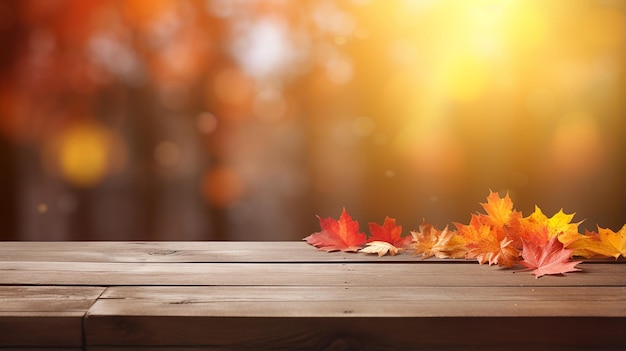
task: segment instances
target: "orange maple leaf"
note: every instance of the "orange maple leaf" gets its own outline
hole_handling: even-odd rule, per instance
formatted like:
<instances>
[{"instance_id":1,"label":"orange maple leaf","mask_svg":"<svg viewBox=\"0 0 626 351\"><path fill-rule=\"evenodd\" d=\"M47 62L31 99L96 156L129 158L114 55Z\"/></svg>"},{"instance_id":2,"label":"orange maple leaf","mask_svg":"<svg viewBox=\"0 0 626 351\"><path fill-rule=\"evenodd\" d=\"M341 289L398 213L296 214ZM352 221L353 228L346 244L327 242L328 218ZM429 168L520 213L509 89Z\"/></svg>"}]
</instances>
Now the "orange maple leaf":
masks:
<instances>
[{"instance_id":1,"label":"orange maple leaf","mask_svg":"<svg viewBox=\"0 0 626 351\"><path fill-rule=\"evenodd\" d=\"M581 261L570 261L573 250L564 248L563 244L555 236L549 239L546 245L537 245L534 243L528 243L524 242L524 247L522 253L523 260L519 263L528 268L525 270L532 270L532 274L538 278L544 275L562 274L568 272L580 271L582 269L574 268Z\"/></svg>"},{"instance_id":2,"label":"orange maple leaf","mask_svg":"<svg viewBox=\"0 0 626 351\"><path fill-rule=\"evenodd\" d=\"M380 241L389 243L394 246L398 248L405 248L412 242L412 238L409 236L401 237L402 230L402 226L396 225L396 220L390 217L386 217L382 226L374 222L369 222L369 228L371 235L367 241L368 242Z\"/></svg>"},{"instance_id":3,"label":"orange maple leaf","mask_svg":"<svg viewBox=\"0 0 626 351\"><path fill-rule=\"evenodd\" d=\"M544 214L538 206L535 206L535 211L529 216L523 219L530 225L545 227L547 226L549 237L558 236L566 234L578 233L578 228L581 222L571 223L571 222L576 213L568 214L564 213L562 208L555 214L549 218Z\"/></svg>"},{"instance_id":4,"label":"orange maple leaf","mask_svg":"<svg viewBox=\"0 0 626 351\"><path fill-rule=\"evenodd\" d=\"M469 226L455 223L459 233L466 241L468 250L466 258L471 259L475 257L480 264L487 263L491 266L495 264L506 267L512 267L519 257L519 251L510 244L514 241L505 235L501 228L495 228L489 225L481 224L476 221L472 221Z\"/></svg>"},{"instance_id":5,"label":"orange maple leaf","mask_svg":"<svg viewBox=\"0 0 626 351\"><path fill-rule=\"evenodd\" d=\"M521 218L521 212L517 211L513 209L513 203L509 196L508 191L504 198L500 198L497 192L492 192L490 189L490 193L487 199L487 203L481 203L482 207L487 213L487 215L482 215L481 222L501 228L509 224L516 219Z\"/></svg>"},{"instance_id":6,"label":"orange maple leaf","mask_svg":"<svg viewBox=\"0 0 626 351\"><path fill-rule=\"evenodd\" d=\"M438 258L464 258L467 252L464 239L452 231L448 230L447 225L443 230L439 230L424 221L420 226L418 231L411 231L413 242L412 247L417 255L421 254L423 258L428 258L434 256Z\"/></svg>"},{"instance_id":7,"label":"orange maple leaf","mask_svg":"<svg viewBox=\"0 0 626 351\"><path fill-rule=\"evenodd\" d=\"M322 218L318 217L322 231L311 234L303 239L320 250L329 252L334 251L356 252L362 248L366 241L366 234L359 232L359 226L358 221L354 221L344 207L338 221L332 218Z\"/></svg>"},{"instance_id":8,"label":"orange maple leaf","mask_svg":"<svg viewBox=\"0 0 626 351\"><path fill-rule=\"evenodd\" d=\"M523 248L523 242L530 243L532 242L534 245L541 246L545 245L548 241L550 237L549 229L546 222L539 223L527 218L522 219L518 221L518 225L516 226L514 231L515 235L512 236L516 239L515 246L521 249Z\"/></svg>"},{"instance_id":9,"label":"orange maple leaf","mask_svg":"<svg viewBox=\"0 0 626 351\"><path fill-rule=\"evenodd\" d=\"M577 238L578 233L578 226L582 222L570 223L575 214L565 214L562 209L551 217L549 218L544 214L538 206L535 206L534 212L527 217L522 218L515 220L507 230L509 234L514 241L513 245L521 249L522 247L522 241L529 242L535 242L536 245L545 245L550 237L558 236L560 241L565 244Z\"/></svg>"}]
</instances>

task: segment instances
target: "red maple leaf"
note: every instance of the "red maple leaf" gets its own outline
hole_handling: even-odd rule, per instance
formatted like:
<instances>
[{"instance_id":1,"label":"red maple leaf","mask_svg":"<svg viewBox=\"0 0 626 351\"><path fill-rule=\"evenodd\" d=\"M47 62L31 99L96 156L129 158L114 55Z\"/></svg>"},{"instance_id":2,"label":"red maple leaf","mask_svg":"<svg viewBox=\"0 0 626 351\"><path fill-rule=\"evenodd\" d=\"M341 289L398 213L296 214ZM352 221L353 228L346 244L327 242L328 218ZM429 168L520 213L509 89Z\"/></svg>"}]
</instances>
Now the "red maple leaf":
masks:
<instances>
[{"instance_id":1,"label":"red maple leaf","mask_svg":"<svg viewBox=\"0 0 626 351\"><path fill-rule=\"evenodd\" d=\"M564 248L563 244L555 237L550 238L546 245L539 245L535 242L523 242L523 249L522 254L523 260L519 263L528 268L525 270L532 270L532 274L538 278L544 275L559 274L582 270L574 267L581 261L569 261L574 250Z\"/></svg>"},{"instance_id":2,"label":"red maple leaf","mask_svg":"<svg viewBox=\"0 0 626 351\"><path fill-rule=\"evenodd\" d=\"M374 222L369 222L369 228L371 235L367 242L379 241L386 242L391 244L397 248L405 248L410 245L412 241L412 237L410 236L401 237L402 230L402 226L396 225L396 220L390 217L386 217L382 226Z\"/></svg>"},{"instance_id":3,"label":"red maple leaf","mask_svg":"<svg viewBox=\"0 0 626 351\"><path fill-rule=\"evenodd\" d=\"M321 231L312 234L304 238L309 244L315 246L320 250L329 252L334 251L356 252L362 248L366 241L366 235L359 231L359 226L358 221L354 221L344 208L338 221L332 218L322 218L318 217L320 223Z\"/></svg>"}]
</instances>

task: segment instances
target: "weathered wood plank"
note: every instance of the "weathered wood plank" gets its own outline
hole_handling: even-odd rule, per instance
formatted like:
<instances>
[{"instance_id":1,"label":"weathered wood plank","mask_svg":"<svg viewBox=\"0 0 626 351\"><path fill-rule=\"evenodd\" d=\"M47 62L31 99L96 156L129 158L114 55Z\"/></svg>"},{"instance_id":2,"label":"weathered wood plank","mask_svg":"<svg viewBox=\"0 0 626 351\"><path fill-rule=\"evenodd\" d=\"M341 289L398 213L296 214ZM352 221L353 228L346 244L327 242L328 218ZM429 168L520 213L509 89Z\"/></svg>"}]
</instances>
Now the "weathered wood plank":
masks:
<instances>
[{"instance_id":1,"label":"weathered wood plank","mask_svg":"<svg viewBox=\"0 0 626 351\"><path fill-rule=\"evenodd\" d=\"M432 258L426 260L407 252L401 255L380 257L373 255L337 252L329 253L320 251L304 242L5 242L0 244L0 261L100 262L203 262L207 263L218 262L227 262L231 263L240 262L401 262L405 261L430 263L443 260ZM465 260L452 260L459 263L473 263Z\"/></svg>"},{"instance_id":2,"label":"weathered wood plank","mask_svg":"<svg viewBox=\"0 0 626 351\"><path fill-rule=\"evenodd\" d=\"M82 322L86 312L105 289L101 287L66 287L44 286L37 287L7 286L0 286L0 348L11 347L82 347Z\"/></svg>"},{"instance_id":3,"label":"weathered wood plank","mask_svg":"<svg viewBox=\"0 0 626 351\"><path fill-rule=\"evenodd\" d=\"M492 350L626 349L623 333L626 328L626 265L624 260L595 262L589 261L580 265L584 272L536 279L527 272L516 273L463 260L425 260L409 255L382 258L360 254L320 252L303 242L127 242L80 242L32 243L0 242L0 349L81 349L83 341L99 351L211 349L322 349L328 346L399 350L406 349L445 350L465 348Z\"/></svg>"},{"instance_id":4,"label":"weathered wood plank","mask_svg":"<svg viewBox=\"0 0 626 351\"><path fill-rule=\"evenodd\" d=\"M297 287L122 287L111 288L89 309L88 316L196 316L219 317L419 317L585 317L626 317L626 287L610 287L586 288L584 293L577 287L426 287L321 287L301 286Z\"/></svg>"},{"instance_id":5,"label":"weathered wood plank","mask_svg":"<svg viewBox=\"0 0 626 351\"><path fill-rule=\"evenodd\" d=\"M24 313L45 312L85 312L105 289L102 287L70 287L48 286L33 287L31 286L0 286L0 312L20 312Z\"/></svg>"},{"instance_id":6,"label":"weathered wood plank","mask_svg":"<svg viewBox=\"0 0 626 351\"><path fill-rule=\"evenodd\" d=\"M122 285L279 285L286 286L309 285L352 285L375 286L382 284L389 286L537 286L564 285L595 286L626 286L626 265L588 263L581 266L584 272L567 273L567 279L559 276L547 276L537 279L527 272L520 273L476 264L451 264L441 263L433 264L391 263L387 264L373 263L346 264L306 263L296 264L278 263L274 264L234 263L77 263L63 262L0 262L0 284L11 285L29 284L56 285L86 285L99 286Z\"/></svg>"},{"instance_id":7,"label":"weathered wood plank","mask_svg":"<svg viewBox=\"0 0 626 351\"><path fill-rule=\"evenodd\" d=\"M578 301L603 301L626 302L626 287L528 287L465 287L461 289L457 287L393 287L383 285L379 286L332 287L322 286L156 286L126 286L110 287L100 296L100 300L113 299L166 301L172 304L185 304L206 301L224 302L243 301L261 302L268 301L402 301L409 299L446 301L460 299L469 300L507 300Z\"/></svg>"},{"instance_id":8,"label":"weathered wood plank","mask_svg":"<svg viewBox=\"0 0 626 351\"><path fill-rule=\"evenodd\" d=\"M254 350L271 349L309 350L338 349L409 350L452 350L469 349L492 350L552 350L623 349L626 345L623 333L626 327L626 319L601 317L589 318L563 318L555 317L533 318L483 318L479 317L451 318L314 318L298 317L276 318L231 318L128 316L90 316L86 321L86 342L89 348L96 346L134 345L157 346L204 346Z\"/></svg>"},{"instance_id":9,"label":"weathered wood plank","mask_svg":"<svg viewBox=\"0 0 626 351\"><path fill-rule=\"evenodd\" d=\"M304 317L330 317L339 318L349 316L370 318L375 317L387 317L391 318L408 317L550 317L558 316L569 317L624 317L626 304L607 301L595 301L585 305L572 301L542 301L514 300L510 301L494 300L459 299L442 302L425 300L387 301L263 301L262 303L250 301L231 301L221 302L207 301L191 303L184 303L180 306L155 301L142 301L142 302L118 300L104 301L98 300L92 309L94 315L129 316L157 316L166 315L196 317Z\"/></svg>"},{"instance_id":10,"label":"weathered wood plank","mask_svg":"<svg viewBox=\"0 0 626 351\"><path fill-rule=\"evenodd\" d=\"M81 262L186 262L190 263L197 262L211 263L226 262L230 263L245 262L417 262L425 263L444 262L475 264L475 261L430 258L425 260L408 252L399 255L379 257L373 255L337 252L328 253L320 251L304 242L243 242L203 241L201 242L0 242L0 261ZM587 259L590 262L615 262L613 258L605 259ZM618 260L625 264L626 260Z\"/></svg>"}]
</instances>

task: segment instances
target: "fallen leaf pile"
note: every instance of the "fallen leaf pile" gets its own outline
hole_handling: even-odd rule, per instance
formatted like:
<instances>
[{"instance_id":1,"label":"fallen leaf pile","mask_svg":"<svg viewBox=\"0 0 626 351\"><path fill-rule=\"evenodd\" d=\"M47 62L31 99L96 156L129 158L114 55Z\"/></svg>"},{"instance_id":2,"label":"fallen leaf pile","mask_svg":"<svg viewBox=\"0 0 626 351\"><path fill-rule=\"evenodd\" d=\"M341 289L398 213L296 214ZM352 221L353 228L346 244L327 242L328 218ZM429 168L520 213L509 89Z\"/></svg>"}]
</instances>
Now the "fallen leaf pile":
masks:
<instances>
[{"instance_id":1,"label":"fallen leaf pile","mask_svg":"<svg viewBox=\"0 0 626 351\"><path fill-rule=\"evenodd\" d=\"M561 210L549 218L536 206L534 212L526 217L514 209L512 201L507 193L503 198L491 190L486 203L481 204L485 212L472 214L468 224L453 223L454 229L447 227L441 230L424 221L417 231L411 231L409 235L402 236L402 226L396 224L395 218L386 217L382 225L372 222L368 224L370 236L360 231L358 221L353 220L344 207L338 220L331 218L319 218L321 230L304 238L310 244L324 251L362 252L383 256L387 254L395 255L405 250L424 257L476 259L480 264L496 265L508 268L518 265L523 266L538 278L544 275L561 274L581 270L575 267L581 261L570 261L573 256L588 258L595 257L626 257L626 224L617 233L610 229L598 227L597 232L579 233L579 222L571 223L575 214L566 214Z\"/></svg>"}]
</instances>

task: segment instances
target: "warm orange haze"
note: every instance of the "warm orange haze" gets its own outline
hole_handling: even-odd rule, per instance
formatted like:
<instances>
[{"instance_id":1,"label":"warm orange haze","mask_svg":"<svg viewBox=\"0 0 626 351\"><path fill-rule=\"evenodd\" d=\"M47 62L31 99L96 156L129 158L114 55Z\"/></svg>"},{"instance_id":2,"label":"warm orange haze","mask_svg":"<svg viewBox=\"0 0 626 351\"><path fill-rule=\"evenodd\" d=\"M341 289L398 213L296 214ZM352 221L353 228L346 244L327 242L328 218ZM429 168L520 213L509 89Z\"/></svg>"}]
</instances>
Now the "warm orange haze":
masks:
<instances>
[{"instance_id":1,"label":"warm orange haze","mask_svg":"<svg viewBox=\"0 0 626 351\"><path fill-rule=\"evenodd\" d=\"M391 217L407 232L418 229L424 218L440 229L454 222L467 223L491 191L510 195L517 210L530 215L538 205L548 217L563 208L583 230L620 229L626 220L626 2L607 0L554 1L318 0L122 0L0 0L0 192L0 240L299 240L320 229L317 217L337 217L345 207L362 226Z\"/></svg>"}]
</instances>

